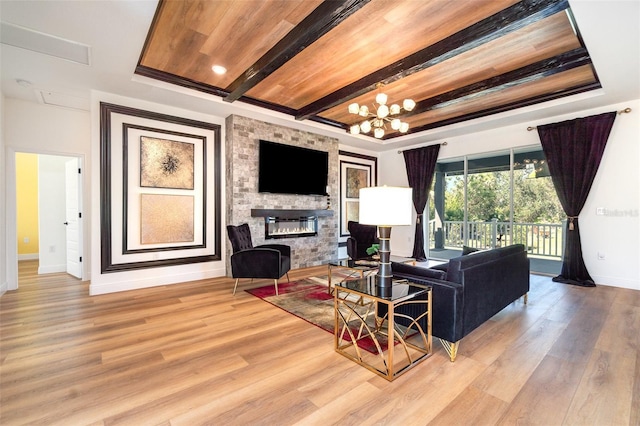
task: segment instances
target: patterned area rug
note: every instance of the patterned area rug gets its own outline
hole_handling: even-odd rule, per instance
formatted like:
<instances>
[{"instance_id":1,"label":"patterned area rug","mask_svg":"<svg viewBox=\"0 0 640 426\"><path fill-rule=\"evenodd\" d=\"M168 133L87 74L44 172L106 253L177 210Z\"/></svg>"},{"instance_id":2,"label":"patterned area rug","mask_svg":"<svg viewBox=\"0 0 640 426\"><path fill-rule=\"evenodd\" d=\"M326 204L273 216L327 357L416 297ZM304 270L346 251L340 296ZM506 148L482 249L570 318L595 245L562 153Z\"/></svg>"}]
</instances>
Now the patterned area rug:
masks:
<instances>
[{"instance_id":1,"label":"patterned area rug","mask_svg":"<svg viewBox=\"0 0 640 426\"><path fill-rule=\"evenodd\" d=\"M334 335L335 320L334 299L328 292L326 276L303 279L288 283L282 283L278 285L279 296L275 296L275 289L273 284L245 291L268 302ZM365 337L358 341L358 346L372 353L377 353L374 342L369 338ZM352 321L349 326L355 335L358 333L359 321ZM366 315L366 307L357 307L360 315ZM334 282L341 279L334 274L333 278ZM380 342L383 346L386 342Z\"/></svg>"}]
</instances>

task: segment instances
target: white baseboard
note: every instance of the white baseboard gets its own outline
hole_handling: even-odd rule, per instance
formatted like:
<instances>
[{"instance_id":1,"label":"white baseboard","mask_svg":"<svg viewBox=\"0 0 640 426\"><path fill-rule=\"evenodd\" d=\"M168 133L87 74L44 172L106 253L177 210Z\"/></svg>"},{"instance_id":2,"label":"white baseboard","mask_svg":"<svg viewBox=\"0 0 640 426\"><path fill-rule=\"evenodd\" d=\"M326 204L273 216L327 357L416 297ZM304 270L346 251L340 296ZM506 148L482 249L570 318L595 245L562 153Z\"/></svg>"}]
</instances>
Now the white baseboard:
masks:
<instances>
[{"instance_id":1,"label":"white baseboard","mask_svg":"<svg viewBox=\"0 0 640 426\"><path fill-rule=\"evenodd\" d=\"M636 280L622 278L603 276L591 275L597 285L611 286L615 287L626 288L636 290L640 290L640 281Z\"/></svg>"},{"instance_id":2,"label":"white baseboard","mask_svg":"<svg viewBox=\"0 0 640 426\"><path fill-rule=\"evenodd\" d=\"M104 282L98 283L92 280L89 291L91 296L110 293L161 286L186 282L227 276L224 266L213 269L159 276L148 278L130 278L120 281ZM105 275L101 275L101 279L105 278ZM110 273L110 278L115 276Z\"/></svg>"},{"instance_id":3,"label":"white baseboard","mask_svg":"<svg viewBox=\"0 0 640 426\"><path fill-rule=\"evenodd\" d=\"M39 253L28 253L26 254L18 254L18 261L25 260L38 260L39 258Z\"/></svg>"},{"instance_id":4,"label":"white baseboard","mask_svg":"<svg viewBox=\"0 0 640 426\"><path fill-rule=\"evenodd\" d=\"M38 269L38 274L57 273L62 272L66 272L66 264L61 264L63 265L56 265L40 266Z\"/></svg>"},{"instance_id":5,"label":"white baseboard","mask_svg":"<svg viewBox=\"0 0 640 426\"><path fill-rule=\"evenodd\" d=\"M0 298L8 289L8 282L4 281L6 282L1 283L0 286Z\"/></svg>"}]
</instances>

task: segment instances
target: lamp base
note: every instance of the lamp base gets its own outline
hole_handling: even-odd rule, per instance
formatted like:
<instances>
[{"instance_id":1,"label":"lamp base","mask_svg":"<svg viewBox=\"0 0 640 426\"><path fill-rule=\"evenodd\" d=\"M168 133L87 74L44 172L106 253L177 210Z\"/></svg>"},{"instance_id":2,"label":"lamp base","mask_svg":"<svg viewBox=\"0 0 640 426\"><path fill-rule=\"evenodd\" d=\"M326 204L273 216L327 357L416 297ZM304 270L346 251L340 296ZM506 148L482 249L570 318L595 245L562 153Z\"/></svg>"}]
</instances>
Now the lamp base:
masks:
<instances>
[{"instance_id":1,"label":"lamp base","mask_svg":"<svg viewBox=\"0 0 640 426\"><path fill-rule=\"evenodd\" d=\"M377 284L381 287L391 287L392 283L392 274L390 258L390 242L391 226L378 226L378 231L380 242L379 255L380 253L380 260L379 269L377 275Z\"/></svg>"}]
</instances>

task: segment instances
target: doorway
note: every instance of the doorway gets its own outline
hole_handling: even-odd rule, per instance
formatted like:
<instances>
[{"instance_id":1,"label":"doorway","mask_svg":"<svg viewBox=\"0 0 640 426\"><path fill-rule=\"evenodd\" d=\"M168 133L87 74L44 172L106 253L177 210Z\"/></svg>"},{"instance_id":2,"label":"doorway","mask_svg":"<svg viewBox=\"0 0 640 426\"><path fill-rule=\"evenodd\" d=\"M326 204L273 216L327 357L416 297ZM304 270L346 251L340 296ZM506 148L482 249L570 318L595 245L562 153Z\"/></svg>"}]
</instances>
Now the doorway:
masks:
<instances>
[{"instance_id":1,"label":"doorway","mask_svg":"<svg viewBox=\"0 0 640 426\"><path fill-rule=\"evenodd\" d=\"M38 265L37 274L66 273L82 281L83 277L82 259L83 255L82 230L82 157L63 155L17 152L14 154L15 170L16 244L8 249L16 251L16 262L8 266L16 266L16 289L18 284L18 259L37 259ZM32 243L29 254L20 253L26 243ZM30 168L26 171L21 169L25 163L26 158L26 164L36 164L36 168ZM35 214L36 219L31 218L29 226L25 227L24 222ZM31 202L24 204L24 198L30 198ZM31 206L29 210L24 211L25 205Z\"/></svg>"}]
</instances>

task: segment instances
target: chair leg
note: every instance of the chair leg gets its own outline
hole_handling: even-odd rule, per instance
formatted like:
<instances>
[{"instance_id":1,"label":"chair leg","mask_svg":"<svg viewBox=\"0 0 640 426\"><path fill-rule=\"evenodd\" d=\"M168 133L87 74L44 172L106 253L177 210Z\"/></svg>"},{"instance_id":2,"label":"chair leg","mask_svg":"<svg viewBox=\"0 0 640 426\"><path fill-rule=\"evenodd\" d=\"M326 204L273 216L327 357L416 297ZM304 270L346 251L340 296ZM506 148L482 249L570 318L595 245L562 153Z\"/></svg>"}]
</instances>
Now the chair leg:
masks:
<instances>
[{"instance_id":1,"label":"chair leg","mask_svg":"<svg viewBox=\"0 0 640 426\"><path fill-rule=\"evenodd\" d=\"M525 293L523 298L524 300L524 301L525 306L528 302L528 293Z\"/></svg>"},{"instance_id":2,"label":"chair leg","mask_svg":"<svg viewBox=\"0 0 640 426\"><path fill-rule=\"evenodd\" d=\"M274 280L275 288L275 293L277 297L278 295L278 279L276 279Z\"/></svg>"},{"instance_id":3,"label":"chair leg","mask_svg":"<svg viewBox=\"0 0 640 426\"><path fill-rule=\"evenodd\" d=\"M286 274L287 278L287 282L290 282L290 277L289 279L288 271Z\"/></svg>"},{"instance_id":4,"label":"chair leg","mask_svg":"<svg viewBox=\"0 0 640 426\"><path fill-rule=\"evenodd\" d=\"M235 295L237 286L239 281L239 278L236 278L236 279L233 291L233 295Z\"/></svg>"}]
</instances>

